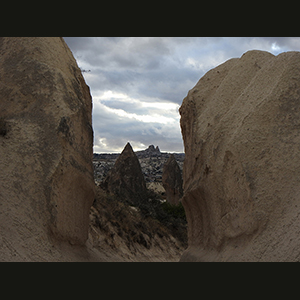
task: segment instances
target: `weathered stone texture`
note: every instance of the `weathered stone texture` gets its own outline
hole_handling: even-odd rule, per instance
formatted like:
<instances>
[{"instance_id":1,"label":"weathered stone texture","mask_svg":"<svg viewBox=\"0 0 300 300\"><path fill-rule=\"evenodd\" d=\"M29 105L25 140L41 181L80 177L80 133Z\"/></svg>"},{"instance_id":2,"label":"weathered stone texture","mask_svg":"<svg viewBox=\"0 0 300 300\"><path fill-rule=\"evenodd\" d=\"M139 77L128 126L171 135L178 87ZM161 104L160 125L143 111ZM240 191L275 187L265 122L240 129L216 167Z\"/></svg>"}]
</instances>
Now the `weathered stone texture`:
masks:
<instances>
[{"instance_id":1,"label":"weathered stone texture","mask_svg":"<svg viewBox=\"0 0 300 300\"><path fill-rule=\"evenodd\" d=\"M182 180L181 170L180 169L173 154L171 154L167 162L164 164L162 178L162 183L164 188L166 192L166 198L168 202L175 205L179 204L180 201L183 195Z\"/></svg>"},{"instance_id":2,"label":"weathered stone texture","mask_svg":"<svg viewBox=\"0 0 300 300\"><path fill-rule=\"evenodd\" d=\"M238 59L232 59L206 73L188 94L180 108L181 118L181 125L185 149L185 159L183 171L184 189L184 196L182 201L186 211L188 222L189 246L181 260L229 260L244 261L248 260L289 261L298 260L300 240L299 229L300 199L300 73L300 52L287 52L276 56L263 51L249 51Z\"/></svg>"},{"instance_id":3,"label":"weathered stone texture","mask_svg":"<svg viewBox=\"0 0 300 300\"><path fill-rule=\"evenodd\" d=\"M51 236L77 244L84 244L88 235L89 210L94 198L94 187L92 157L93 135L91 119L92 103L89 90L70 50L62 38L35 37L25 38L0 38L0 199L0 231L3 239L9 239L12 244L22 243L26 245L26 239L45 239Z\"/></svg>"},{"instance_id":4,"label":"weathered stone texture","mask_svg":"<svg viewBox=\"0 0 300 300\"><path fill-rule=\"evenodd\" d=\"M101 186L107 191L123 199L125 199L132 203L136 203L140 201L145 201L147 193L146 183L143 175L139 161L130 144L128 142L122 152L117 159L113 168L109 171L107 176Z\"/></svg>"}]
</instances>

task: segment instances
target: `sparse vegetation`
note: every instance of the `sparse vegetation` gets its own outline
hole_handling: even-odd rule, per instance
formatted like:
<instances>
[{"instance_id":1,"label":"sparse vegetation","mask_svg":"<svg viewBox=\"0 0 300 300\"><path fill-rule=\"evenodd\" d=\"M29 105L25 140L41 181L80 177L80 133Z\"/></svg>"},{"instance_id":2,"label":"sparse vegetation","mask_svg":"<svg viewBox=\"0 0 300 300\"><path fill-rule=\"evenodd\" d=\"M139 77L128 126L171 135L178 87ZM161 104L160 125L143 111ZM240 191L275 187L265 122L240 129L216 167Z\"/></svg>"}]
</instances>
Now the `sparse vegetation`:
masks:
<instances>
[{"instance_id":1,"label":"sparse vegetation","mask_svg":"<svg viewBox=\"0 0 300 300\"><path fill-rule=\"evenodd\" d=\"M124 241L129 249L134 249L134 243L139 244L148 249L153 245L155 234L160 238L166 237L168 239L172 236L178 240L182 247L187 247L186 222L184 210L181 204L176 207L168 203L160 201L154 193L149 192L149 199L134 205L113 195L107 194L99 187L97 187L97 195L91 211L91 225L99 229L107 236L106 241L112 248L117 247L113 241L116 234Z\"/></svg>"},{"instance_id":2,"label":"sparse vegetation","mask_svg":"<svg viewBox=\"0 0 300 300\"><path fill-rule=\"evenodd\" d=\"M100 184L96 184L97 194L95 201L91 210L91 226L94 237L100 248L104 241L111 249L118 251L123 247L123 254L128 250L131 255L136 252L143 253L147 249L153 248L162 250L169 254L173 251L181 252L187 245L187 224L184 209L182 205L173 205L165 201L166 196L160 191L153 190L146 187L145 178L145 174L150 182L154 178L161 181L162 163L158 158L162 158L163 154L152 146L145 150L139 152L139 156L148 158L149 161L160 161L159 166L155 164L150 163L147 170L144 174L141 168L140 163L130 144L131 143L127 143L124 149L115 162L111 170ZM100 161L96 160L97 166L102 165ZM154 176L149 170L155 170ZM106 154L104 160L108 159Z\"/></svg>"},{"instance_id":3,"label":"sparse vegetation","mask_svg":"<svg viewBox=\"0 0 300 300\"><path fill-rule=\"evenodd\" d=\"M186 230L187 223L184 209L181 203L178 205L173 205L165 201L161 200L159 195L156 194L152 191L148 191L148 199L143 199L143 201L136 202L133 203L126 200L118 199L118 201L137 208L141 214L145 218L151 218L158 221L169 230L170 230L173 236L177 238L183 243L187 243Z\"/></svg>"}]
</instances>

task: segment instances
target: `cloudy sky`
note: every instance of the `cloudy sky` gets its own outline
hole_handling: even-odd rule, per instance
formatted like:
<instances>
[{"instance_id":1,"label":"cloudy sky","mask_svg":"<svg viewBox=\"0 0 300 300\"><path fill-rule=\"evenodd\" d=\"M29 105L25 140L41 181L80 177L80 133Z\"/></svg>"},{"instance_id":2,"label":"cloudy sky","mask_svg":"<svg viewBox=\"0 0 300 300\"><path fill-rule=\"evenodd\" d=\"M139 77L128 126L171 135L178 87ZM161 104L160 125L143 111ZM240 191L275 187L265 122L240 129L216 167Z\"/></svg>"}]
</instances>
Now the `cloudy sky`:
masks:
<instances>
[{"instance_id":1,"label":"cloudy sky","mask_svg":"<svg viewBox=\"0 0 300 300\"><path fill-rule=\"evenodd\" d=\"M66 37L64 38L74 55L80 68L84 70L83 74L87 83L90 87L93 103L94 153L107 153L120 152L129 140L135 151L144 149L153 144L165 152L184 152L179 122L180 118L178 110L184 98L190 90L206 72L227 60L234 57L239 57L246 51L256 49L268 51L276 55L282 52L294 50L300 51L300 38L296 37Z\"/></svg>"}]
</instances>

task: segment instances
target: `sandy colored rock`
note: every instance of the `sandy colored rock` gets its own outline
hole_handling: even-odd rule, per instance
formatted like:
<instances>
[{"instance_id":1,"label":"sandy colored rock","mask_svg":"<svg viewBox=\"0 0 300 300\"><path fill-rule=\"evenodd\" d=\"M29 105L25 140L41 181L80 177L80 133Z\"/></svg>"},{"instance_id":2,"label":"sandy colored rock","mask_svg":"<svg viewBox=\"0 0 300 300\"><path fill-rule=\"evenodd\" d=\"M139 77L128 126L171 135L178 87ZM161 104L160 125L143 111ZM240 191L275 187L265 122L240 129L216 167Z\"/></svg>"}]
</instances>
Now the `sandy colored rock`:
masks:
<instances>
[{"instance_id":1,"label":"sandy colored rock","mask_svg":"<svg viewBox=\"0 0 300 300\"><path fill-rule=\"evenodd\" d=\"M162 178L162 183L164 188L166 192L166 198L169 203L176 205L178 204L183 195L182 180L181 170L180 169L173 154L171 154L169 158L165 164L164 163Z\"/></svg>"},{"instance_id":2,"label":"sandy colored rock","mask_svg":"<svg viewBox=\"0 0 300 300\"><path fill-rule=\"evenodd\" d=\"M180 108L181 124L186 156L183 169L184 195L182 202L187 213L189 246L182 257L183 261L299 261L300 231L300 188L299 184L300 172L300 52L287 52L277 56L261 51L249 51L238 59L232 59L206 73L188 94Z\"/></svg>"},{"instance_id":3,"label":"sandy colored rock","mask_svg":"<svg viewBox=\"0 0 300 300\"><path fill-rule=\"evenodd\" d=\"M0 260L40 260L59 259L59 254L51 256L51 241L58 240L67 241L72 244L84 244L88 237L89 211L94 198L94 187L92 158L93 132L91 122L92 101L88 88L70 50L62 38L32 37L28 38L0 38L0 196Z\"/></svg>"},{"instance_id":4,"label":"sandy colored rock","mask_svg":"<svg viewBox=\"0 0 300 300\"><path fill-rule=\"evenodd\" d=\"M161 195L165 195L165 190L161 182L150 182L146 184L148 185L147 186L148 190L152 190L153 191L157 194Z\"/></svg>"}]
</instances>

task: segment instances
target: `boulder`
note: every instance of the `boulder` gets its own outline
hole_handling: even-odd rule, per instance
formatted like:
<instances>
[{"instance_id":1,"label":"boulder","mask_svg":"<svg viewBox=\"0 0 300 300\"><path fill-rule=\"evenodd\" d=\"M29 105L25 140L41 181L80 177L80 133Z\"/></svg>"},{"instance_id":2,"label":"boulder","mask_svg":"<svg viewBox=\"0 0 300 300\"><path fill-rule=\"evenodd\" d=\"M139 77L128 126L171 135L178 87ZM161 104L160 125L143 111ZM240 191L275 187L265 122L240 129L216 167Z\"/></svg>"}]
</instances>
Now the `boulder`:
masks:
<instances>
[{"instance_id":1,"label":"boulder","mask_svg":"<svg viewBox=\"0 0 300 300\"><path fill-rule=\"evenodd\" d=\"M145 180L143 175L139 161L131 146L129 141L117 159L112 169L108 173L105 179L101 184L101 187L108 192L117 196L118 197L128 201L133 204L135 204L146 199L147 190Z\"/></svg>"},{"instance_id":2,"label":"boulder","mask_svg":"<svg viewBox=\"0 0 300 300\"><path fill-rule=\"evenodd\" d=\"M180 200L183 197L182 179L181 171L179 167L173 154L170 154L170 156L166 163L164 164L162 178L162 183L164 188L166 192L166 198L168 202L175 205L179 204Z\"/></svg>"},{"instance_id":3,"label":"boulder","mask_svg":"<svg viewBox=\"0 0 300 300\"><path fill-rule=\"evenodd\" d=\"M0 38L0 179L0 253L0 258L5 260L14 256L24 260L37 259L38 254L34 255L46 240L61 240L80 245L84 244L88 237L89 211L94 198L94 187L92 157L93 153L93 133L91 117L92 102L89 90L70 50L62 38L54 37L22 37L10 38Z\"/></svg>"},{"instance_id":4,"label":"boulder","mask_svg":"<svg viewBox=\"0 0 300 300\"><path fill-rule=\"evenodd\" d=\"M231 59L206 73L184 99L180 109L182 134L184 139L185 157L183 170L184 196L182 202L187 214L189 247L182 256L182 261L299 261L300 231L299 221L300 209L300 71L300 52L286 52L275 56L265 51L249 51L240 58Z\"/></svg>"}]
</instances>

